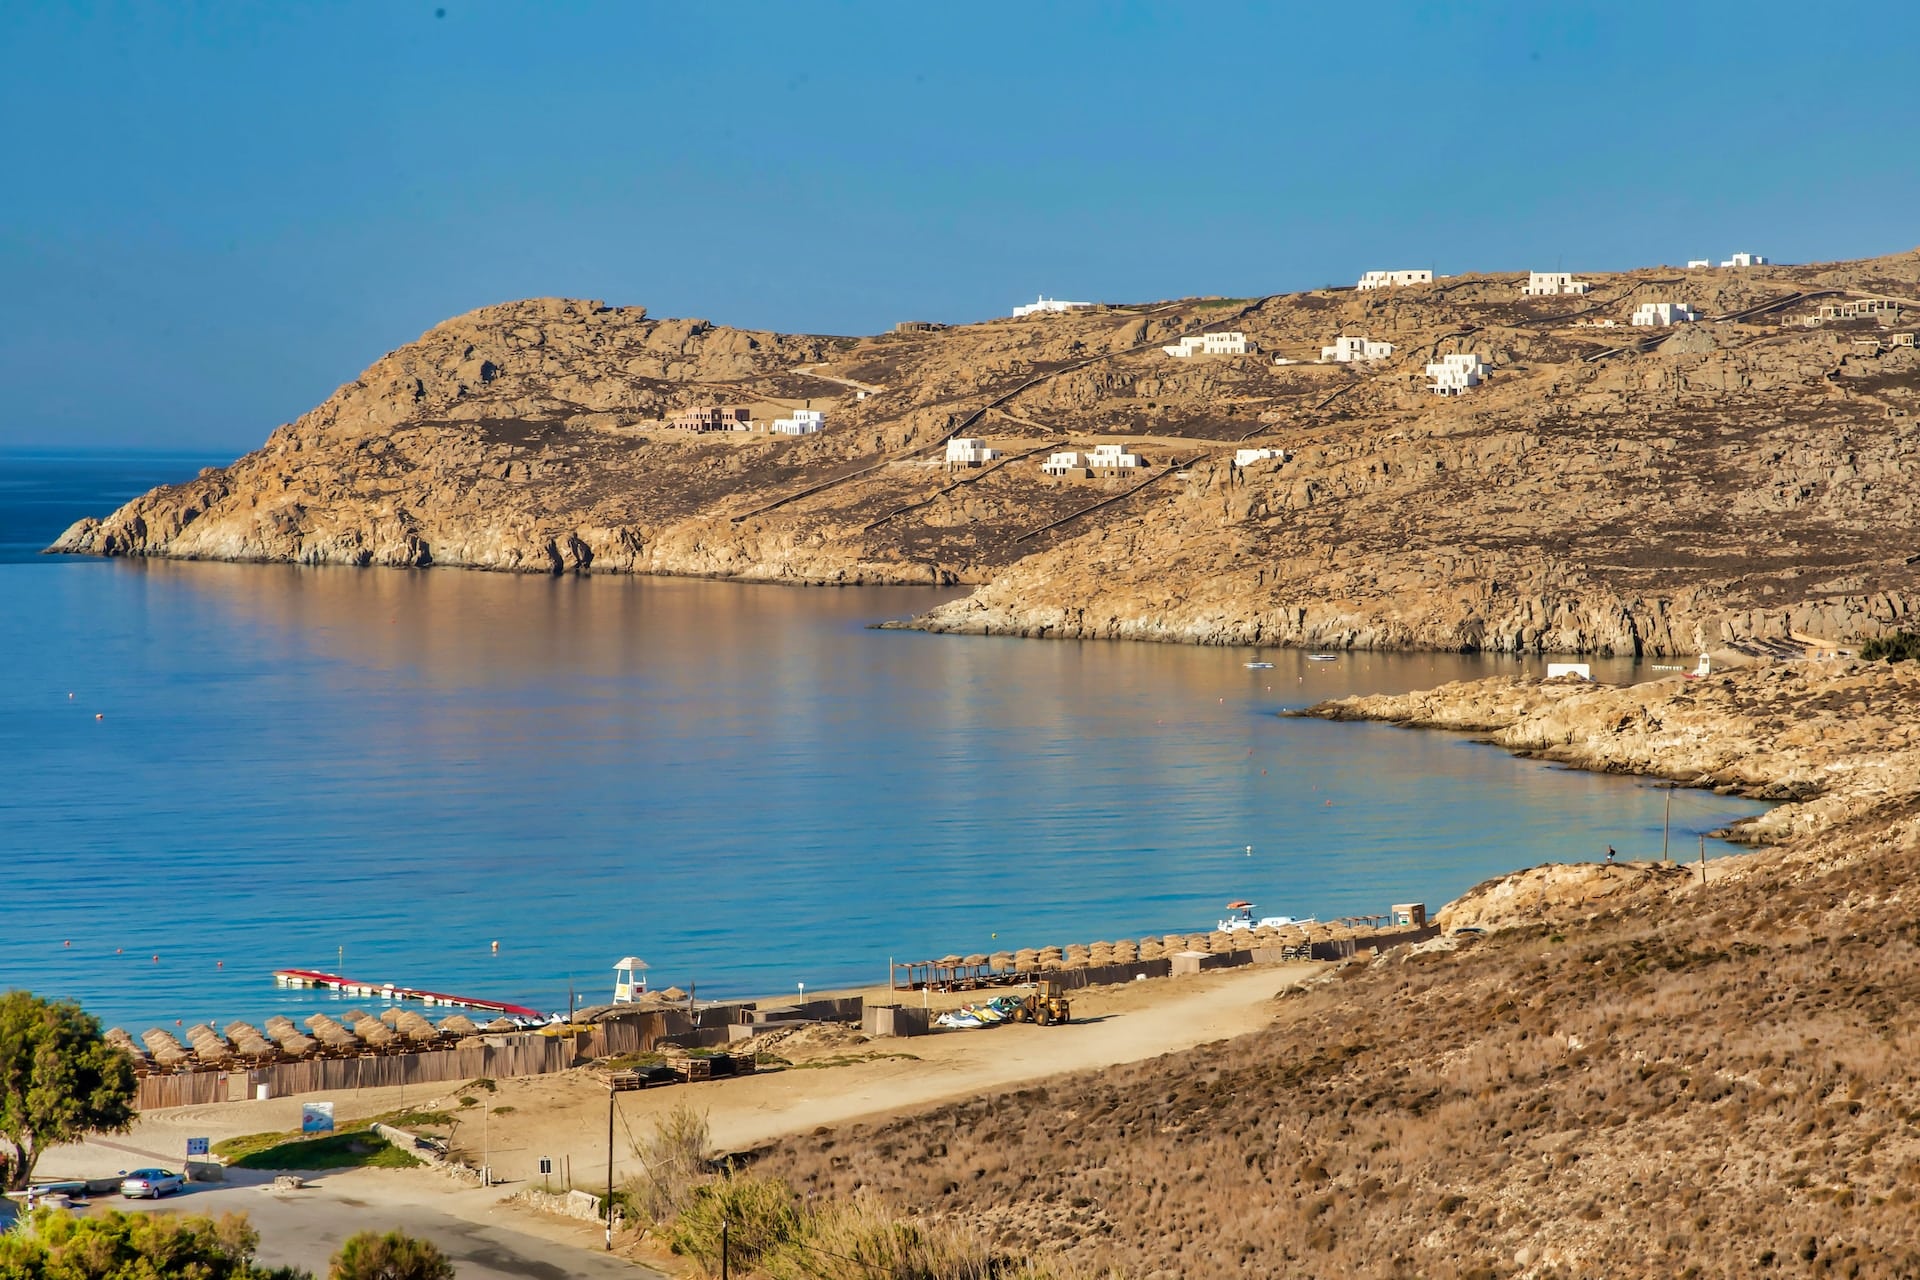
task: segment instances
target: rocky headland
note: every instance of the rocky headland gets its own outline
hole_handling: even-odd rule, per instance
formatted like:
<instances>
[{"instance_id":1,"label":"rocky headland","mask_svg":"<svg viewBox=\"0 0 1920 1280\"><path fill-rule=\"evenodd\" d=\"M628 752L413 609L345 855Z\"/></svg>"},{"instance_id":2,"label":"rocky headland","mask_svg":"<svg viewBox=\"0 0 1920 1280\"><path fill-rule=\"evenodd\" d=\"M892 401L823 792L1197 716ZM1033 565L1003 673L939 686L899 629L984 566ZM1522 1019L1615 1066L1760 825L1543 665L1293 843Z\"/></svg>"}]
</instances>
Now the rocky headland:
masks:
<instances>
[{"instance_id":1,"label":"rocky headland","mask_svg":"<svg viewBox=\"0 0 1920 1280\"><path fill-rule=\"evenodd\" d=\"M964 583L979 589L917 620L927 630L1214 643L1663 655L1777 649L1796 631L1840 642L1912 626L1920 605L1914 529L1920 469L1920 351L1902 342L1920 317L1920 252L1866 261L1747 269L1594 273L1586 296L1524 297L1516 274L1468 274L1395 290L1328 289L1250 299L1192 299L848 337L780 334L648 316L645 309L552 298L500 305L450 320L387 356L247 456L73 526L52 549L72 553L391 566L687 574L794 583ZM750 406L760 419L806 405L827 412L821 435L686 434L665 425L674 410L705 402ZM1148 465L1107 478L1051 479L1039 470L1049 452L1128 444ZM1428 360L1469 351L1489 362L1490 380L1451 400L1426 390ZM1257 352L1175 359L1160 349L1186 333L1244 331ZM1688 302L1703 321L1659 330L1629 328L1626 315L1642 301ZM1006 456L989 466L948 472L942 445L953 434L979 435ZM1392 342L1392 356L1365 363L1320 362L1320 348L1344 334ZM1879 311L1822 317L1823 305L1889 299ZM1241 463L1237 450L1283 451Z\"/></svg>"}]
</instances>

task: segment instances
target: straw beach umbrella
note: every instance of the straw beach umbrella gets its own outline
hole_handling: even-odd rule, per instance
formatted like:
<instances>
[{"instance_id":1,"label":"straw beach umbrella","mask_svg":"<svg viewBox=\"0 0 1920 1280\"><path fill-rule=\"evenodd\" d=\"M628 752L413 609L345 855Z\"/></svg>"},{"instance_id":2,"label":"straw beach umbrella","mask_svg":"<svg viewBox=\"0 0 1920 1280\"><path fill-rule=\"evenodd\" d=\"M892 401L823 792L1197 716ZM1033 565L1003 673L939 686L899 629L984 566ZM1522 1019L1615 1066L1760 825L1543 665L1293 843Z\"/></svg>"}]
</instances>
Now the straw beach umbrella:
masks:
<instances>
[{"instance_id":1,"label":"straw beach umbrella","mask_svg":"<svg viewBox=\"0 0 1920 1280\"><path fill-rule=\"evenodd\" d=\"M169 1032L161 1028L153 1028L143 1033L142 1039L153 1060L166 1070L173 1070L185 1064L191 1058L188 1050Z\"/></svg>"},{"instance_id":2,"label":"straw beach umbrella","mask_svg":"<svg viewBox=\"0 0 1920 1280\"><path fill-rule=\"evenodd\" d=\"M992 954L989 962L992 969L999 972L1003 972L1013 969L1015 965L1015 958L1014 953L1006 951L999 951Z\"/></svg>"},{"instance_id":3,"label":"straw beach umbrella","mask_svg":"<svg viewBox=\"0 0 1920 1280\"><path fill-rule=\"evenodd\" d=\"M441 1020L438 1029L441 1033L459 1036L470 1036L478 1033L478 1028L472 1020L461 1014L452 1014Z\"/></svg>"},{"instance_id":4,"label":"straw beach umbrella","mask_svg":"<svg viewBox=\"0 0 1920 1280\"><path fill-rule=\"evenodd\" d=\"M392 1024L397 1032L409 1041L418 1044L432 1043L439 1034L430 1022L418 1013L410 1010L398 1010L398 1016Z\"/></svg>"}]
</instances>

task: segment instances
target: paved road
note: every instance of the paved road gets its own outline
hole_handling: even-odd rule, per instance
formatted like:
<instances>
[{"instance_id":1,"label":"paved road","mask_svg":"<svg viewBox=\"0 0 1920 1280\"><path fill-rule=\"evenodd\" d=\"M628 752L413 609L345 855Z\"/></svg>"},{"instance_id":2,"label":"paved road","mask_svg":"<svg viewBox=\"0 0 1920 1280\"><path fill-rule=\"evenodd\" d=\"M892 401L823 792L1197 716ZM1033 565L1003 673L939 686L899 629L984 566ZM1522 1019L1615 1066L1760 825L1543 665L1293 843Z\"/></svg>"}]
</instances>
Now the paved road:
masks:
<instances>
[{"instance_id":1,"label":"paved road","mask_svg":"<svg viewBox=\"0 0 1920 1280\"><path fill-rule=\"evenodd\" d=\"M96 1197L92 1207L153 1212L246 1213L261 1235L259 1261L267 1265L296 1265L324 1277L329 1258L343 1240L360 1230L400 1229L435 1242L453 1262L460 1280L660 1280L658 1273L577 1245L542 1239L510 1226L517 1213L498 1209L498 1225L474 1223L422 1204L375 1200L349 1180L320 1177L299 1192L275 1193L263 1185L196 1185L163 1201L125 1201L117 1196Z\"/></svg>"}]
</instances>

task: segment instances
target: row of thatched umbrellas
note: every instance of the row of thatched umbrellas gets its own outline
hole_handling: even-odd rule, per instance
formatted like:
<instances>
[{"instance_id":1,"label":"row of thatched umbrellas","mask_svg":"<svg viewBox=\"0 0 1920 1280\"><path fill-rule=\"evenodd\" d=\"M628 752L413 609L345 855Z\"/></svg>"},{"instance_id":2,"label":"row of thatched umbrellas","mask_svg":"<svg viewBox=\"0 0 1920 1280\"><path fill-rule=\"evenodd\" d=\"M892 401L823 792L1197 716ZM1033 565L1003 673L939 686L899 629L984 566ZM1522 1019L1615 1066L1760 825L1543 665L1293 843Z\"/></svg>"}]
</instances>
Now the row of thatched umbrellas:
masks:
<instances>
[{"instance_id":1,"label":"row of thatched umbrellas","mask_svg":"<svg viewBox=\"0 0 1920 1280\"><path fill-rule=\"evenodd\" d=\"M439 1046L485 1032L516 1030L515 1024L503 1018L480 1026L462 1014L452 1014L435 1025L415 1011L395 1006L373 1017L358 1009L347 1009L337 1019L321 1012L304 1019L305 1033L289 1018L278 1015L266 1019L262 1029L240 1019L228 1024L222 1035L210 1025L197 1024L186 1028L187 1046L165 1028L146 1030L138 1044L123 1028L110 1028L103 1037L141 1064L173 1070L194 1064L209 1067L227 1066L237 1061L252 1065L273 1061L302 1059L319 1054L351 1054Z\"/></svg>"},{"instance_id":2,"label":"row of thatched umbrellas","mask_svg":"<svg viewBox=\"0 0 1920 1280\"><path fill-rule=\"evenodd\" d=\"M934 982L984 978L1000 974L1102 966L1158 959L1189 950L1218 955L1264 947L1297 945L1349 936L1356 931L1341 924L1315 924L1278 927L1264 926L1250 930L1154 935L1137 940L1103 941L965 955L950 955L913 966L930 968Z\"/></svg>"}]
</instances>

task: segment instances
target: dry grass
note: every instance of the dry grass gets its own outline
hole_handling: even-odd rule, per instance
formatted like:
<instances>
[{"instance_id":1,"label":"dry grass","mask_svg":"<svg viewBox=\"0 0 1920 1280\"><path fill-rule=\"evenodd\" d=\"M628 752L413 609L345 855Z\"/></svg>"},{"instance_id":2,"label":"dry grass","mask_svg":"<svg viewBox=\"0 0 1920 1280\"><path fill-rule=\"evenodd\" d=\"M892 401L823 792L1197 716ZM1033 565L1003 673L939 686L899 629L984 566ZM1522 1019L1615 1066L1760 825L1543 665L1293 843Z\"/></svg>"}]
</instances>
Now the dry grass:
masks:
<instances>
[{"instance_id":1,"label":"dry grass","mask_svg":"<svg viewBox=\"0 0 1920 1280\"><path fill-rule=\"evenodd\" d=\"M1920 1019L1920 926L1903 894L1920 873L1912 810L1831 837L1796 856L1770 854L1772 871L1725 882L1673 903L1494 936L1461 952L1357 962L1315 987L1280 999L1270 1031L1155 1061L955 1105L899 1121L790 1140L761 1153L757 1169L822 1198L870 1198L965 1232L998 1253L1026 1256L1057 1248L1075 1263L1143 1276L1274 1275L1920 1275Z\"/></svg>"}]
</instances>

